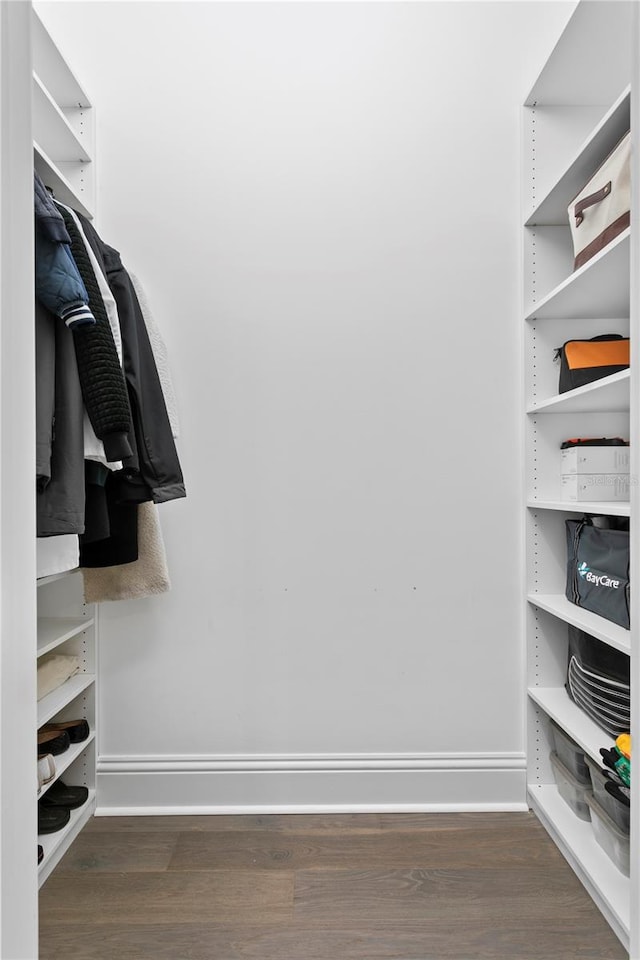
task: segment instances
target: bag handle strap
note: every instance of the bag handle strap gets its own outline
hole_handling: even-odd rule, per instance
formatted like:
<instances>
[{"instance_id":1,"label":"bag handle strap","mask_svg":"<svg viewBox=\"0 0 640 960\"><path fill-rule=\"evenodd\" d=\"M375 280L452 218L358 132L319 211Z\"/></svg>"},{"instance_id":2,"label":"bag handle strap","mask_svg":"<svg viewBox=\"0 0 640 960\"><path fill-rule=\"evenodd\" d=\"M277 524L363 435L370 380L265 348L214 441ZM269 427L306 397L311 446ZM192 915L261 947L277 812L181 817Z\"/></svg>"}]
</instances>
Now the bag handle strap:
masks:
<instances>
[{"instance_id":1,"label":"bag handle strap","mask_svg":"<svg viewBox=\"0 0 640 960\"><path fill-rule=\"evenodd\" d=\"M571 581L573 596L573 602L578 606L580 599L577 568L578 564L578 550L580 538L583 529L591 523L589 517L585 515L579 521L575 528L573 538L573 559Z\"/></svg>"},{"instance_id":2,"label":"bag handle strap","mask_svg":"<svg viewBox=\"0 0 640 960\"><path fill-rule=\"evenodd\" d=\"M601 201L611 192L612 184L610 180L605 186L598 191L588 196L583 198L576 204L574 209L575 223L576 228L584 221L583 211Z\"/></svg>"}]
</instances>

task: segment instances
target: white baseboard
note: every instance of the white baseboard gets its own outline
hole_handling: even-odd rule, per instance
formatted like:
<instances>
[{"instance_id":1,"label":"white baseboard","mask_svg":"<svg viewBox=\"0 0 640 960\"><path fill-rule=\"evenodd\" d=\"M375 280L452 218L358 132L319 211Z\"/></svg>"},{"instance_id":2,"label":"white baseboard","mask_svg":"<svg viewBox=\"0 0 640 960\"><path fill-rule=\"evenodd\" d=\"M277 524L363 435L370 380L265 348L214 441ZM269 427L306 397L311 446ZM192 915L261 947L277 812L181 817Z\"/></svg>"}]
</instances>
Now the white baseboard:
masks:
<instances>
[{"instance_id":1,"label":"white baseboard","mask_svg":"<svg viewBox=\"0 0 640 960\"><path fill-rule=\"evenodd\" d=\"M501 753L495 754L363 755L184 757L103 757L98 761L97 784L98 801L97 816L164 815L374 812L419 812L527 810L525 754Z\"/></svg>"}]
</instances>

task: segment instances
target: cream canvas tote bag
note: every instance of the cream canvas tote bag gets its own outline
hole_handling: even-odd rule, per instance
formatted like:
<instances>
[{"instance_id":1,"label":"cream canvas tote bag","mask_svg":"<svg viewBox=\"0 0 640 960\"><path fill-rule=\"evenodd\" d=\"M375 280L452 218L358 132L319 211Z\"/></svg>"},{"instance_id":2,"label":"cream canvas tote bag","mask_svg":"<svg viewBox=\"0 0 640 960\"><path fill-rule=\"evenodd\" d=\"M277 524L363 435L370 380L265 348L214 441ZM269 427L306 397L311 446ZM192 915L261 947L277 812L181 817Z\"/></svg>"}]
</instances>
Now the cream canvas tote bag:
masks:
<instances>
[{"instance_id":1,"label":"cream canvas tote bag","mask_svg":"<svg viewBox=\"0 0 640 960\"><path fill-rule=\"evenodd\" d=\"M630 154L631 150L630 133L627 133L602 164L598 170L569 205L568 212L574 250L574 269L578 269L630 225Z\"/></svg>"}]
</instances>

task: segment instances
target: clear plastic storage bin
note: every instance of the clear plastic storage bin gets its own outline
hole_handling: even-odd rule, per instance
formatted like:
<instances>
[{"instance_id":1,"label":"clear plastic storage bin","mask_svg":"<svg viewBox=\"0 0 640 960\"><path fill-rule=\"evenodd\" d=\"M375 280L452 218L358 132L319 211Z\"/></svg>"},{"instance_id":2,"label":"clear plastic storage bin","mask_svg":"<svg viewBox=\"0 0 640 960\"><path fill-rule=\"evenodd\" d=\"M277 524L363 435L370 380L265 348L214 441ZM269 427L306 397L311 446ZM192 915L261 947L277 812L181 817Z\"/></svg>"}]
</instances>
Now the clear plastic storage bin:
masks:
<instances>
[{"instance_id":1,"label":"clear plastic storage bin","mask_svg":"<svg viewBox=\"0 0 640 960\"><path fill-rule=\"evenodd\" d=\"M581 820L590 820L590 812L586 796L591 794L590 784L581 783L560 760L555 752L551 752L550 757L555 779L560 795Z\"/></svg>"},{"instance_id":2,"label":"clear plastic storage bin","mask_svg":"<svg viewBox=\"0 0 640 960\"><path fill-rule=\"evenodd\" d=\"M593 793L585 797L591 813L591 820L595 838L597 842L604 850L619 870L626 876L630 876L630 843L629 836L622 831L594 798Z\"/></svg>"},{"instance_id":3,"label":"clear plastic storage bin","mask_svg":"<svg viewBox=\"0 0 640 960\"><path fill-rule=\"evenodd\" d=\"M562 763L573 775L579 782L589 785L591 781L589 770L585 761L584 751L579 747L553 719L549 718L554 749L557 756Z\"/></svg>"},{"instance_id":4,"label":"clear plastic storage bin","mask_svg":"<svg viewBox=\"0 0 640 960\"><path fill-rule=\"evenodd\" d=\"M628 835L630 828L630 809L606 791L605 787L606 777L599 765L589 757L585 756L586 762L590 772L593 794L596 801L624 834Z\"/></svg>"}]
</instances>

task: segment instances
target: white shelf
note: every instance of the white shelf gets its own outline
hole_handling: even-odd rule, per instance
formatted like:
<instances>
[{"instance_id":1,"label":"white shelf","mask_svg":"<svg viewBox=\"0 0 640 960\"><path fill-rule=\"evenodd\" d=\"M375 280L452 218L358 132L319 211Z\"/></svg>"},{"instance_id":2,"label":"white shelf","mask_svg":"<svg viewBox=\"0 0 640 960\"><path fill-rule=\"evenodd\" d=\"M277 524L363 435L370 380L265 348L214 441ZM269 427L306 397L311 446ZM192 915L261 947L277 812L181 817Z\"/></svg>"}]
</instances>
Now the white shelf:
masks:
<instances>
[{"instance_id":1,"label":"white shelf","mask_svg":"<svg viewBox=\"0 0 640 960\"><path fill-rule=\"evenodd\" d=\"M39 728L51 719L67 705L95 682L95 674L78 674L72 677L59 687L40 700L37 705L37 724Z\"/></svg>"},{"instance_id":2,"label":"white shelf","mask_svg":"<svg viewBox=\"0 0 640 960\"><path fill-rule=\"evenodd\" d=\"M94 618L39 618L37 624L37 652L38 658L61 644L83 632L94 624Z\"/></svg>"},{"instance_id":3,"label":"white shelf","mask_svg":"<svg viewBox=\"0 0 640 960\"><path fill-rule=\"evenodd\" d=\"M34 10L32 20L32 45L33 61L36 70L54 99L60 107L90 107L91 103L86 93L56 46L41 19Z\"/></svg>"},{"instance_id":4,"label":"white shelf","mask_svg":"<svg viewBox=\"0 0 640 960\"><path fill-rule=\"evenodd\" d=\"M613 746L614 738L602 729L593 721L571 700L563 687L529 687L528 692L529 697L542 708L544 712L558 723L581 748L586 753L599 764L603 763L599 752L600 748Z\"/></svg>"},{"instance_id":5,"label":"white shelf","mask_svg":"<svg viewBox=\"0 0 640 960\"><path fill-rule=\"evenodd\" d=\"M56 163L63 161L80 161L89 162L91 157L71 126L64 114L54 100L38 76L34 72L32 91L33 121L33 127L36 132L36 138L42 149Z\"/></svg>"},{"instance_id":6,"label":"white shelf","mask_svg":"<svg viewBox=\"0 0 640 960\"><path fill-rule=\"evenodd\" d=\"M42 798L50 788L79 757L83 754L85 750L95 739L95 731L91 729L89 737L80 743L74 743L63 753L53 757L56 770L55 779L44 785L38 795L38 799Z\"/></svg>"},{"instance_id":7,"label":"white shelf","mask_svg":"<svg viewBox=\"0 0 640 960\"><path fill-rule=\"evenodd\" d=\"M631 640L630 631L572 603L563 595L530 593L527 598L529 603L582 630L611 646L629 655L631 651Z\"/></svg>"},{"instance_id":8,"label":"white shelf","mask_svg":"<svg viewBox=\"0 0 640 960\"><path fill-rule=\"evenodd\" d=\"M590 0L578 5L540 73L525 102L529 107L537 104L554 105L610 105L630 80L631 62L631 49L630 40L632 33L631 2L612 3L608 0ZM616 7L616 16L611 15L611 6Z\"/></svg>"},{"instance_id":9,"label":"white shelf","mask_svg":"<svg viewBox=\"0 0 640 960\"><path fill-rule=\"evenodd\" d=\"M530 309L525 317L526 321L548 319L628 319L630 306L629 284L630 278L630 228L626 228L614 241L566 279Z\"/></svg>"},{"instance_id":10,"label":"white shelf","mask_svg":"<svg viewBox=\"0 0 640 960\"><path fill-rule=\"evenodd\" d=\"M565 170L541 202L539 202L526 219L526 225L565 225L568 221L568 205L582 189L630 127L630 87L626 86L622 93L579 149Z\"/></svg>"},{"instance_id":11,"label":"white shelf","mask_svg":"<svg viewBox=\"0 0 640 960\"><path fill-rule=\"evenodd\" d=\"M38 143L34 141L34 165L45 185L52 189L57 199L71 207L85 216L89 219L93 219L93 212L87 204L87 198L82 197L83 190L74 186L70 181L67 176L60 168L46 153ZM83 173L86 169L86 163L82 160L74 164L70 162L65 163L66 168L75 166L76 178L81 181Z\"/></svg>"},{"instance_id":12,"label":"white shelf","mask_svg":"<svg viewBox=\"0 0 640 960\"><path fill-rule=\"evenodd\" d=\"M43 846L44 856L38 870L38 881L39 887L43 884L69 847L72 842L95 812L96 802L95 789L91 788L86 802L82 807L71 811L70 820L66 827L55 833L38 836L38 843Z\"/></svg>"},{"instance_id":13,"label":"white shelf","mask_svg":"<svg viewBox=\"0 0 640 960\"><path fill-rule=\"evenodd\" d=\"M80 568L77 567L70 570L45 576L37 579L36 583L37 587L45 586L49 584L65 578L75 573L79 572Z\"/></svg>"},{"instance_id":14,"label":"white shelf","mask_svg":"<svg viewBox=\"0 0 640 960\"><path fill-rule=\"evenodd\" d=\"M556 395L548 399L529 406L526 412L530 414L544 413L586 413L609 412L628 412L630 404L629 393L630 371L627 369L565 393Z\"/></svg>"},{"instance_id":15,"label":"white shelf","mask_svg":"<svg viewBox=\"0 0 640 960\"><path fill-rule=\"evenodd\" d=\"M551 510L584 514L600 514L610 516L630 516L630 503L617 501L585 501L581 502L558 500L527 500L527 507L533 509Z\"/></svg>"},{"instance_id":16,"label":"white shelf","mask_svg":"<svg viewBox=\"0 0 640 960\"><path fill-rule=\"evenodd\" d=\"M528 787L531 807L545 825L563 854L586 886L624 945L628 950L631 913L631 881L621 873L595 839L591 823L578 818L561 797L555 785L541 785L533 784Z\"/></svg>"}]
</instances>

